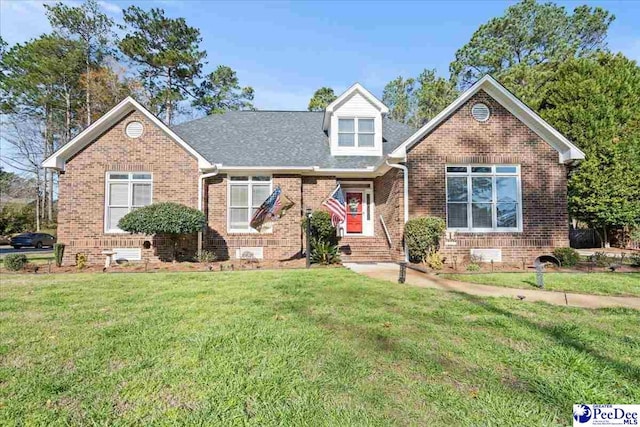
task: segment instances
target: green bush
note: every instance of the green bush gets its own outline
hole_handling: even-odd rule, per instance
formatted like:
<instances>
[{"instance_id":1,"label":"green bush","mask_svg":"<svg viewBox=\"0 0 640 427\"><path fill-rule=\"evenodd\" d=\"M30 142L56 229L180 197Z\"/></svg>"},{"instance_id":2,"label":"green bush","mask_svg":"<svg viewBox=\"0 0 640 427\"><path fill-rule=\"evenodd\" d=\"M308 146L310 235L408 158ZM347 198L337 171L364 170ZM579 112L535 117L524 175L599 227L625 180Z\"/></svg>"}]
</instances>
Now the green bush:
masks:
<instances>
[{"instance_id":1,"label":"green bush","mask_svg":"<svg viewBox=\"0 0 640 427\"><path fill-rule=\"evenodd\" d=\"M76 261L76 268L79 270L85 269L88 263L88 258L86 254L84 253L77 253L75 257Z\"/></svg>"},{"instance_id":2,"label":"green bush","mask_svg":"<svg viewBox=\"0 0 640 427\"><path fill-rule=\"evenodd\" d=\"M440 270L442 269L444 265L444 261L442 257L439 253L435 252L431 252L427 257L426 262L429 267L435 270Z\"/></svg>"},{"instance_id":3,"label":"green bush","mask_svg":"<svg viewBox=\"0 0 640 427\"><path fill-rule=\"evenodd\" d=\"M6 268L11 271L18 271L24 268L27 263L27 259L26 255L22 254L8 254L4 259L4 263Z\"/></svg>"},{"instance_id":4,"label":"green bush","mask_svg":"<svg viewBox=\"0 0 640 427\"><path fill-rule=\"evenodd\" d=\"M200 231L206 226L206 218L203 212L177 203L167 202L162 203L157 203L134 210L125 215L118 223L118 227L124 231L149 235L166 235L172 243L173 249L173 259L175 262L178 258L178 242L181 235Z\"/></svg>"},{"instance_id":5,"label":"green bush","mask_svg":"<svg viewBox=\"0 0 640 427\"><path fill-rule=\"evenodd\" d=\"M326 265L340 263L340 258L338 246L326 241L316 239L312 239L311 244L311 261L314 263Z\"/></svg>"},{"instance_id":6,"label":"green bush","mask_svg":"<svg viewBox=\"0 0 640 427\"><path fill-rule=\"evenodd\" d=\"M640 267L640 254L631 254L629 258L631 266L638 267Z\"/></svg>"},{"instance_id":7,"label":"green bush","mask_svg":"<svg viewBox=\"0 0 640 427\"><path fill-rule=\"evenodd\" d=\"M476 272L480 271L480 265L475 263L471 263L467 265L466 270L472 272Z\"/></svg>"},{"instance_id":8,"label":"green bush","mask_svg":"<svg viewBox=\"0 0 640 427\"><path fill-rule=\"evenodd\" d=\"M61 243L55 243L53 247L53 252L55 260L55 263L57 267L61 267L64 253L65 245Z\"/></svg>"},{"instance_id":9,"label":"green bush","mask_svg":"<svg viewBox=\"0 0 640 427\"><path fill-rule=\"evenodd\" d=\"M610 259L606 252L602 251L603 252L595 252L593 256L592 255L592 259L595 263L597 267L605 267L609 265L610 261Z\"/></svg>"},{"instance_id":10,"label":"green bush","mask_svg":"<svg viewBox=\"0 0 640 427\"><path fill-rule=\"evenodd\" d=\"M568 267L576 265L580 261L580 257L578 252L572 248L567 247L563 248L557 248L553 250L553 254L560 262L562 267Z\"/></svg>"},{"instance_id":11,"label":"green bush","mask_svg":"<svg viewBox=\"0 0 640 427\"><path fill-rule=\"evenodd\" d=\"M202 250L200 254L198 255L197 260L198 262L203 263L210 263L216 261L217 259L215 252L206 250Z\"/></svg>"},{"instance_id":12,"label":"green bush","mask_svg":"<svg viewBox=\"0 0 640 427\"><path fill-rule=\"evenodd\" d=\"M335 246L338 242L339 238L336 232L336 228L331 224L331 214L325 211L317 210L312 213L311 222L311 237L314 239L329 243ZM306 235L307 229L307 219L305 215L302 221L302 226Z\"/></svg>"},{"instance_id":13,"label":"green bush","mask_svg":"<svg viewBox=\"0 0 640 427\"><path fill-rule=\"evenodd\" d=\"M22 232L32 231L36 228L35 219L35 205L33 204L5 203L0 210L0 235L9 235Z\"/></svg>"},{"instance_id":14,"label":"green bush","mask_svg":"<svg viewBox=\"0 0 640 427\"><path fill-rule=\"evenodd\" d=\"M436 252L439 248L439 241L446 227L445 220L435 217L421 217L409 220L405 225L405 240L408 247L410 259L415 262L423 262L431 252Z\"/></svg>"}]
</instances>

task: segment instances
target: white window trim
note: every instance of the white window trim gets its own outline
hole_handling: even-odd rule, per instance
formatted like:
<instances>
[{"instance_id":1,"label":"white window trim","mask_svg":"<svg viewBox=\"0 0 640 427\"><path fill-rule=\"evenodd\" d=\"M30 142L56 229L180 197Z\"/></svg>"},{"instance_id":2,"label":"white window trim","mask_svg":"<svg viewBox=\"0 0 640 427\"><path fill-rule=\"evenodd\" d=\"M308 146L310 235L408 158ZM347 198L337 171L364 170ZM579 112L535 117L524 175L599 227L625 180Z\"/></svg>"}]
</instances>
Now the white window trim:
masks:
<instances>
[{"instance_id":1,"label":"white window trim","mask_svg":"<svg viewBox=\"0 0 640 427\"><path fill-rule=\"evenodd\" d=\"M376 118L368 116L337 116L338 122L337 136L336 147L341 150L357 149L358 150L372 150L372 151L376 149ZM354 146L343 146L339 145L339 138L340 134L354 134ZM339 120L354 120L354 132L341 132L339 126ZM362 120L373 120L373 124L374 128L373 132L359 132L359 121ZM359 139L359 134L373 135L374 144L370 146L360 146Z\"/></svg>"},{"instance_id":2,"label":"white window trim","mask_svg":"<svg viewBox=\"0 0 640 427\"><path fill-rule=\"evenodd\" d=\"M118 229L110 229L109 226L110 221L109 212L109 208L111 207L110 200L110 190L109 185L113 182L128 183L128 206L122 206L118 205L113 207L127 207L130 213L133 206L133 183L146 183L151 185L151 203L153 203L153 173L144 171L109 171L105 173L105 185L104 208L104 234L125 234L129 232ZM109 175L113 173L122 174L128 174L129 177L126 180L122 179L111 179ZM133 174L147 174L151 175L151 179L133 179Z\"/></svg>"},{"instance_id":3,"label":"white window trim","mask_svg":"<svg viewBox=\"0 0 640 427\"><path fill-rule=\"evenodd\" d=\"M243 229L231 228L231 186L235 184L249 184L248 195L248 204L249 212L250 214L253 207L252 192L252 178L256 176L269 177L269 194L273 194L273 178L271 175L263 174L245 175L247 174L239 174L235 175L227 175L227 232L235 234L255 234L259 232L249 226L247 229ZM244 176L248 177L248 180L242 180L232 181L231 177L240 177ZM274 231L271 226L269 229L265 229L261 234L270 234ZM267 181L254 181L257 183L264 185ZM250 215L249 220L250 222L251 217Z\"/></svg>"},{"instance_id":4,"label":"white window trim","mask_svg":"<svg viewBox=\"0 0 640 427\"><path fill-rule=\"evenodd\" d=\"M521 171L520 165L514 164L445 164L445 216L447 224L447 231L452 231L464 233L521 233L523 230ZM492 228L472 228L472 177L492 177ZM496 177L515 177L517 184L517 214L518 226L509 228L497 227L497 196ZM448 177L467 177L467 201L459 203L467 205L467 221L468 227L464 228L454 227L448 227ZM496 167L516 167L516 173L496 173ZM485 173L471 172L471 167L491 167L491 173ZM447 167L467 167L467 172L447 172Z\"/></svg>"}]
</instances>

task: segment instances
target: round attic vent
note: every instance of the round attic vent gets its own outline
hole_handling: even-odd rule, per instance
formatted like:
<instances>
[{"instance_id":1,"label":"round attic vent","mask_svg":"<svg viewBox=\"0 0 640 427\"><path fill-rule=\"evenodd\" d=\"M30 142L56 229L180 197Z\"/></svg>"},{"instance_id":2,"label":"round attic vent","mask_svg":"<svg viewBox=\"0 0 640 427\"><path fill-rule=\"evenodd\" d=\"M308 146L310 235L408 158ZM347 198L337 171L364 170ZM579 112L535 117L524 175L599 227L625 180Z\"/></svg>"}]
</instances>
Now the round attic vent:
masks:
<instances>
[{"instance_id":1,"label":"round attic vent","mask_svg":"<svg viewBox=\"0 0 640 427\"><path fill-rule=\"evenodd\" d=\"M482 103L477 103L472 106L471 113L474 118L478 121L481 122L485 122L489 119L490 115L490 111L488 106Z\"/></svg>"},{"instance_id":2,"label":"round attic vent","mask_svg":"<svg viewBox=\"0 0 640 427\"><path fill-rule=\"evenodd\" d=\"M143 132L144 128L142 123L138 121L134 121L129 123L128 123L125 130L127 136L131 138L137 138L141 136Z\"/></svg>"}]
</instances>

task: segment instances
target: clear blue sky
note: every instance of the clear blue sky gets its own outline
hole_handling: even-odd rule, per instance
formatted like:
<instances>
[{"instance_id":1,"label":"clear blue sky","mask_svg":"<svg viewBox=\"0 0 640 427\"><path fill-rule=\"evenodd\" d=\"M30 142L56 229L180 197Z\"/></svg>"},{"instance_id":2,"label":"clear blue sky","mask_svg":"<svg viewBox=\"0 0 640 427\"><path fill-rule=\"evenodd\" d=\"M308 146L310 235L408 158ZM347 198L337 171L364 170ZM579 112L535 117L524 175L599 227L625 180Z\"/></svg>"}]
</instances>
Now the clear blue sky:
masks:
<instances>
[{"instance_id":1,"label":"clear blue sky","mask_svg":"<svg viewBox=\"0 0 640 427\"><path fill-rule=\"evenodd\" d=\"M206 70L211 72L217 64L229 65L238 72L241 84L253 86L256 92L255 105L261 109L305 109L314 90L322 86L332 86L338 93L357 81L379 96L385 84L399 75L416 76L423 68L436 68L441 75L448 75L448 67L457 49L467 42L477 27L492 17L502 15L506 7L514 2L490 1L427 2L362 1L358 2L302 2L136 1L105 0L100 2L107 13L120 21L122 8L135 4L144 8L163 7L168 16L186 18L187 22L201 30L204 47L208 53ZM609 31L609 47L615 51L621 51L630 58L640 60L640 2L624 1L570 1L557 3L571 10L577 5L585 4L602 6L617 16ZM49 30L41 1L0 0L0 33L11 44L27 40Z\"/></svg>"}]
</instances>

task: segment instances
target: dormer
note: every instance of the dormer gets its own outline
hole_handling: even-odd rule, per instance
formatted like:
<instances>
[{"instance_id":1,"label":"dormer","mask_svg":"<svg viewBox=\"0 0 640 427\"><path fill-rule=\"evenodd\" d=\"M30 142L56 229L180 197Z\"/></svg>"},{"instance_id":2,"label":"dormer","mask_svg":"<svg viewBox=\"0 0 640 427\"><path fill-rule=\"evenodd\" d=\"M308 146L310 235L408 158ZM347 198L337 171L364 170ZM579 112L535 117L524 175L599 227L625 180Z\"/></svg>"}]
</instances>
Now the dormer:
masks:
<instances>
[{"instance_id":1,"label":"dormer","mask_svg":"<svg viewBox=\"0 0 640 427\"><path fill-rule=\"evenodd\" d=\"M357 82L325 108L323 127L329 138L332 156L382 156L382 116L388 113L388 108L372 94Z\"/></svg>"}]
</instances>

